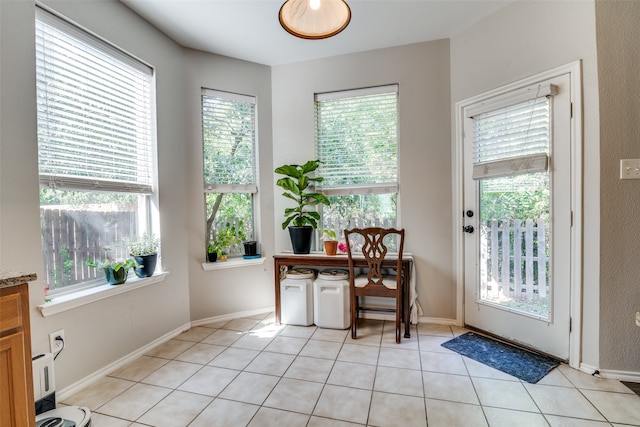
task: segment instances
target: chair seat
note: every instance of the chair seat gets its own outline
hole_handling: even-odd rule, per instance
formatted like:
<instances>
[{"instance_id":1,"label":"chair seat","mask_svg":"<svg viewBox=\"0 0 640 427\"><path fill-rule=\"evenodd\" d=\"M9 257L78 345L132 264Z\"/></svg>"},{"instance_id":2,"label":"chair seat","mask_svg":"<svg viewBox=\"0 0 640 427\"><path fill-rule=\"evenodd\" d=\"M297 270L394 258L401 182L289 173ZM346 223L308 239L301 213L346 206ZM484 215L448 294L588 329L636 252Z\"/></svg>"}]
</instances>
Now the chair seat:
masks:
<instances>
[{"instance_id":1,"label":"chair seat","mask_svg":"<svg viewBox=\"0 0 640 427\"><path fill-rule=\"evenodd\" d=\"M397 281L395 275L383 275L382 278L382 283L386 288L391 289L397 289ZM366 286L368 283L368 278L366 274L362 274L355 277L354 282L354 286L360 288Z\"/></svg>"}]
</instances>

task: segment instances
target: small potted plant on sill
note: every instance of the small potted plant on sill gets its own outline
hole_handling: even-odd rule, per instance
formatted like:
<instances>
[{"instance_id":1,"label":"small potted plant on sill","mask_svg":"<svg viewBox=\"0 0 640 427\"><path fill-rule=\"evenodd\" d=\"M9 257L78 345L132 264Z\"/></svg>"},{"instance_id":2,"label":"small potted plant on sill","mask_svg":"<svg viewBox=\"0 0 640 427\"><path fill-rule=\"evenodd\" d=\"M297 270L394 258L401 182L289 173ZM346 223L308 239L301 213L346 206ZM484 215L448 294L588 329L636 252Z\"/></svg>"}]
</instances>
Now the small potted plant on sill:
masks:
<instances>
[{"instance_id":1,"label":"small potted plant on sill","mask_svg":"<svg viewBox=\"0 0 640 427\"><path fill-rule=\"evenodd\" d=\"M129 269L133 268L137 265L135 260L132 258L128 258L124 260L116 261L112 260L107 257L104 261L88 260L85 262L89 267L101 269L104 271L107 282L112 285L124 284L127 280Z\"/></svg>"},{"instance_id":2,"label":"small potted plant on sill","mask_svg":"<svg viewBox=\"0 0 640 427\"><path fill-rule=\"evenodd\" d=\"M160 244L160 239L148 233L145 233L136 240L129 243L129 254L135 259L137 266L133 269L136 275L141 278L146 277L150 277L154 274L157 262L158 251Z\"/></svg>"},{"instance_id":3,"label":"small potted plant on sill","mask_svg":"<svg viewBox=\"0 0 640 427\"><path fill-rule=\"evenodd\" d=\"M337 251L338 243L337 236L335 231L330 229L323 229L323 233L320 239L324 241L325 252L327 256L331 256L336 255Z\"/></svg>"},{"instance_id":4,"label":"small potted plant on sill","mask_svg":"<svg viewBox=\"0 0 640 427\"><path fill-rule=\"evenodd\" d=\"M218 247L213 244L214 243L209 243L207 247L207 256L208 262L216 262L218 258L222 254L222 250Z\"/></svg>"},{"instance_id":5,"label":"small potted plant on sill","mask_svg":"<svg viewBox=\"0 0 640 427\"><path fill-rule=\"evenodd\" d=\"M275 169L275 173L286 176L277 180L276 184L285 190L282 195L294 201L298 205L294 208L286 208L284 213L285 219L281 226L283 230L288 227L294 254L307 254L310 252L312 231L317 228L320 217L318 211L305 209L320 204L330 206L330 201L326 196L320 193L306 191L312 182L322 182L325 178L308 175L317 169L322 162L318 160L311 160L302 165L284 165Z\"/></svg>"},{"instance_id":6,"label":"small potted plant on sill","mask_svg":"<svg viewBox=\"0 0 640 427\"><path fill-rule=\"evenodd\" d=\"M217 248L217 257L222 261L226 261L229 253L231 253L233 247L236 247L243 243L246 239L246 233L244 227L243 221L239 219L237 227L228 222L226 222L225 226L218 231L213 247Z\"/></svg>"}]
</instances>

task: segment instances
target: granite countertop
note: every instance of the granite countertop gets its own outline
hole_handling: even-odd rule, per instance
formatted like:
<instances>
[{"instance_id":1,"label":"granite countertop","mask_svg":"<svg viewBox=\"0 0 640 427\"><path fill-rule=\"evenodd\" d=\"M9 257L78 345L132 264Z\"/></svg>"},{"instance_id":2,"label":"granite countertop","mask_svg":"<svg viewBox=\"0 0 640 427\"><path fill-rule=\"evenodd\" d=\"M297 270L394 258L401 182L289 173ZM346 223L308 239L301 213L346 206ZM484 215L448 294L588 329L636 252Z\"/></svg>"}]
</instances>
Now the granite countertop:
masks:
<instances>
[{"instance_id":1,"label":"granite countertop","mask_svg":"<svg viewBox=\"0 0 640 427\"><path fill-rule=\"evenodd\" d=\"M26 282L33 281L37 279L36 273L27 273L11 271L4 270L0 270L0 288L3 288L21 284Z\"/></svg>"}]
</instances>

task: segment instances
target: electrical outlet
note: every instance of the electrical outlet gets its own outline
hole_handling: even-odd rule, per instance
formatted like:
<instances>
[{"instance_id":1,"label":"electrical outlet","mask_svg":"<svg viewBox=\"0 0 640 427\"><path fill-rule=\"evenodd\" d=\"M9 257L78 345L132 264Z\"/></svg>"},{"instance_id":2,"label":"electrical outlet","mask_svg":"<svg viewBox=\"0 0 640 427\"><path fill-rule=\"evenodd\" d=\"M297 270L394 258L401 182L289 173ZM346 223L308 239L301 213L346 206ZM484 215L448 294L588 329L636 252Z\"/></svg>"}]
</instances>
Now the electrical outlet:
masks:
<instances>
[{"instance_id":1,"label":"electrical outlet","mask_svg":"<svg viewBox=\"0 0 640 427\"><path fill-rule=\"evenodd\" d=\"M640 159L620 159L620 179L640 179Z\"/></svg>"},{"instance_id":2,"label":"electrical outlet","mask_svg":"<svg viewBox=\"0 0 640 427\"><path fill-rule=\"evenodd\" d=\"M55 332L49 334L50 351L52 354L56 354L62 350L64 345L63 341L65 341L64 330L62 329ZM56 339L58 337L62 338L62 341Z\"/></svg>"}]
</instances>

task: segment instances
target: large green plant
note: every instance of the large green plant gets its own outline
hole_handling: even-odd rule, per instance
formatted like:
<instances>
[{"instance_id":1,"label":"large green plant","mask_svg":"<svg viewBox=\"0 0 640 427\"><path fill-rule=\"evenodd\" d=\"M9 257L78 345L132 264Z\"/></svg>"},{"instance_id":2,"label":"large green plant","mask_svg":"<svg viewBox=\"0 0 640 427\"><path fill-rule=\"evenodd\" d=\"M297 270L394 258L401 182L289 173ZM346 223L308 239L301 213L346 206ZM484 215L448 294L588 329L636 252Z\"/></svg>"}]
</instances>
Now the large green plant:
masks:
<instances>
[{"instance_id":1,"label":"large green plant","mask_svg":"<svg viewBox=\"0 0 640 427\"><path fill-rule=\"evenodd\" d=\"M305 210L305 208L322 204L329 206L330 202L328 198L321 193L313 192L305 192L312 182L322 182L324 178L308 176L310 173L316 170L321 162L318 160L311 160L302 165L291 164L282 166L275 169L275 173L284 175L286 176L277 180L276 184L285 190L282 195L296 202L297 208L285 208L285 219L282 225L283 230L291 223L295 226L303 226L308 225L315 229L318 225L317 221L320 219L320 214L314 210Z\"/></svg>"}]
</instances>

